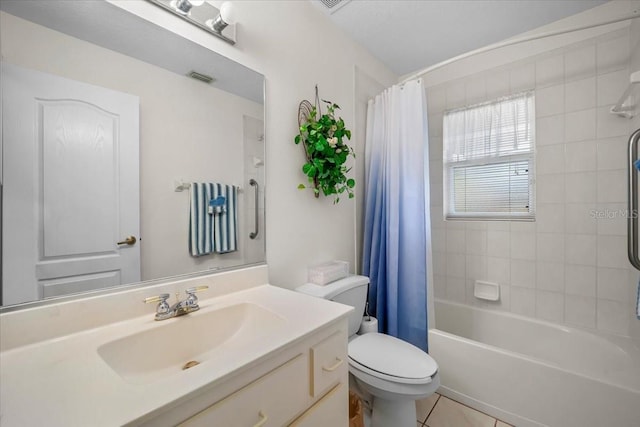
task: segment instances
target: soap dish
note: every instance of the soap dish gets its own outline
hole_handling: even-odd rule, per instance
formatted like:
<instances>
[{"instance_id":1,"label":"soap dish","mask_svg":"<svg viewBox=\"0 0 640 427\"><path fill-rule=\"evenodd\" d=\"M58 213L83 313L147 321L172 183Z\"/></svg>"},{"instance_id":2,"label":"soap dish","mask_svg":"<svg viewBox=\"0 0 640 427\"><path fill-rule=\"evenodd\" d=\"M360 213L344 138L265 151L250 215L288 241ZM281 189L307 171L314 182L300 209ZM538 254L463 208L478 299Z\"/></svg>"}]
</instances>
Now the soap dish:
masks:
<instances>
[{"instance_id":1,"label":"soap dish","mask_svg":"<svg viewBox=\"0 0 640 427\"><path fill-rule=\"evenodd\" d=\"M476 280L474 286L474 295L476 298L491 301L498 301L500 297L499 286L497 283Z\"/></svg>"}]
</instances>

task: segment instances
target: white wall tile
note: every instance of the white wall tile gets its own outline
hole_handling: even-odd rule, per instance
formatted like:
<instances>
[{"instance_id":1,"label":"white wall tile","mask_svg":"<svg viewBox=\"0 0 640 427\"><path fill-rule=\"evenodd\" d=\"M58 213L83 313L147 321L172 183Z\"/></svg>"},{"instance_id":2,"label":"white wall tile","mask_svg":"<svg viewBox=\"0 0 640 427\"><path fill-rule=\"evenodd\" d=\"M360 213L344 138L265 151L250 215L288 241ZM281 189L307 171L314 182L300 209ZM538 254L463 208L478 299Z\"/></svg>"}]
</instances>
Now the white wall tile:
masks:
<instances>
[{"instance_id":1,"label":"white wall tile","mask_svg":"<svg viewBox=\"0 0 640 427\"><path fill-rule=\"evenodd\" d=\"M604 170L621 169L626 167L627 157L627 136L620 136L618 137L597 140L597 166L598 170Z\"/></svg>"},{"instance_id":2,"label":"white wall tile","mask_svg":"<svg viewBox=\"0 0 640 427\"><path fill-rule=\"evenodd\" d=\"M463 81L456 81L451 84L447 85L446 94L446 105L447 109L451 109L461 107L465 105L466 96L465 93L465 85Z\"/></svg>"},{"instance_id":3,"label":"white wall tile","mask_svg":"<svg viewBox=\"0 0 640 427\"><path fill-rule=\"evenodd\" d=\"M487 253L489 256L500 257L510 257L510 231L497 231L489 230L487 233Z\"/></svg>"},{"instance_id":4,"label":"white wall tile","mask_svg":"<svg viewBox=\"0 0 640 427\"><path fill-rule=\"evenodd\" d=\"M565 268L565 293L569 295L578 295L592 297L596 297L596 268L592 266L573 265L567 264Z\"/></svg>"},{"instance_id":5,"label":"white wall tile","mask_svg":"<svg viewBox=\"0 0 640 427\"><path fill-rule=\"evenodd\" d=\"M536 213L537 231L546 233L551 232L562 233L565 229L565 205L561 203L538 203L536 207Z\"/></svg>"},{"instance_id":6,"label":"white wall tile","mask_svg":"<svg viewBox=\"0 0 640 427\"><path fill-rule=\"evenodd\" d=\"M565 266L563 263L543 262L538 262L536 265L536 289L560 292L564 292L565 270Z\"/></svg>"},{"instance_id":7,"label":"white wall tile","mask_svg":"<svg viewBox=\"0 0 640 427\"><path fill-rule=\"evenodd\" d=\"M563 322L564 318L564 295L558 292L542 291L536 291L536 317L545 320L556 322Z\"/></svg>"},{"instance_id":8,"label":"white wall tile","mask_svg":"<svg viewBox=\"0 0 640 427\"><path fill-rule=\"evenodd\" d=\"M543 117L557 114L561 114L564 112L565 104L565 84L560 84L536 90L535 101L536 113L536 117Z\"/></svg>"},{"instance_id":9,"label":"white wall tile","mask_svg":"<svg viewBox=\"0 0 640 427\"><path fill-rule=\"evenodd\" d=\"M444 299L447 297L446 290L446 276L436 275L434 275L434 294L436 298L440 298Z\"/></svg>"},{"instance_id":10,"label":"white wall tile","mask_svg":"<svg viewBox=\"0 0 640 427\"><path fill-rule=\"evenodd\" d=\"M620 302L600 299L597 303L597 329L623 335L627 335L629 330L629 324L630 318L628 305Z\"/></svg>"},{"instance_id":11,"label":"white wall tile","mask_svg":"<svg viewBox=\"0 0 640 427\"><path fill-rule=\"evenodd\" d=\"M598 268L597 277L597 297L599 298L622 302L633 301L633 297L636 289L637 279L634 273L630 274L628 269L616 268Z\"/></svg>"},{"instance_id":12,"label":"white wall tile","mask_svg":"<svg viewBox=\"0 0 640 427\"><path fill-rule=\"evenodd\" d=\"M565 179L566 179L565 186L566 196L565 200L569 203L578 203L597 202L597 192L596 188L597 180L597 174L594 172L581 172L577 173L566 174Z\"/></svg>"},{"instance_id":13,"label":"white wall tile","mask_svg":"<svg viewBox=\"0 0 640 427\"><path fill-rule=\"evenodd\" d=\"M535 70L536 74L536 83L537 87L542 87L560 83L564 81L564 57L561 53L550 57L542 58L537 61Z\"/></svg>"},{"instance_id":14,"label":"white wall tile","mask_svg":"<svg viewBox=\"0 0 640 427\"><path fill-rule=\"evenodd\" d=\"M565 145L565 172L571 172L592 171L597 169L597 157L596 140L592 141L588 141L569 143Z\"/></svg>"},{"instance_id":15,"label":"white wall tile","mask_svg":"<svg viewBox=\"0 0 640 427\"><path fill-rule=\"evenodd\" d=\"M627 236L627 213L628 211L626 203L612 203L610 204L598 204L597 213L598 211L597 222L597 234L602 235L614 235Z\"/></svg>"},{"instance_id":16,"label":"white wall tile","mask_svg":"<svg viewBox=\"0 0 640 427\"><path fill-rule=\"evenodd\" d=\"M628 268L630 264L627 257L627 243L626 236L598 235L597 240L597 263L598 267L624 268Z\"/></svg>"},{"instance_id":17,"label":"white wall tile","mask_svg":"<svg viewBox=\"0 0 640 427\"><path fill-rule=\"evenodd\" d=\"M573 81L566 84L565 97L566 95L565 104L565 111L569 112L593 108L596 106L596 81L595 77L589 77L587 78Z\"/></svg>"},{"instance_id":18,"label":"white wall tile","mask_svg":"<svg viewBox=\"0 0 640 427\"><path fill-rule=\"evenodd\" d=\"M427 89L426 94L428 114L435 114L442 113L446 108L446 85L439 85Z\"/></svg>"},{"instance_id":19,"label":"white wall tile","mask_svg":"<svg viewBox=\"0 0 640 427\"><path fill-rule=\"evenodd\" d=\"M511 286L511 312L522 315L531 317L535 317L536 294L534 289L523 288L519 287Z\"/></svg>"},{"instance_id":20,"label":"white wall tile","mask_svg":"<svg viewBox=\"0 0 640 427\"><path fill-rule=\"evenodd\" d=\"M487 280L498 283L502 285L504 284L507 285L511 283L511 264L509 258L491 257L491 256L487 258Z\"/></svg>"},{"instance_id":21,"label":"white wall tile","mask_svg":"<svg viewBox=\"0 0 640 427\"><path fill-rule=\"evenodd\" d=\"M597 201L600 203L606 203L627 202L627 190L626 186L627 180L627 175L626 170L612 170L610 171L599 171L597 177Z\"/></svg>"},{"instance_id":22,"label":"white wall tile","mask_svg":"<svg viewBox=\"0 0 640 427\"><path fill-rule=\"evenodd\" d=\"M451 253L446 254L446 273L448 278L466 278L466 256L463 254Z\"/></svg>"},{"instance_id":23,"label":"white wall tile","mask_svg":"<svg viewBox=\"0 0 640 427\"><path fill-rule=\"evenodd\" d=\"M561 143L557 145L542 146L537 148L536 153L536 171L537 175L554 174L562 173L564 170L565 155L564 157L564 147Z\"/></svg>"},{"instance_id":24,"label":"white wall tile","mask_svg":"<svg viewBox=\"0 0 640 427\"><path fill-rule=\"evenodd\" d=\"M486 101L486 88L485 79L484 75L475 75L465 79L465 85L466 105L471 105Z\"/></svg>"},{"instance_id":25,"label":"white wall tile","mask_svg":"<svg viewBox=\"0 0 640 427\"><path fill-rule=\"evenodd\" d=\"M571 295L565 295L565 322L581 327L592 328L596 328L596 299L591 297Z\"/></svg>"},{"instance_id":26,"label":"white wall tile","mask_svg":"<svg viewBox=\"0 0 640 427\"><path fill-rule=\"evenodd\" d=\"M597 44L597 72L599 75L623 68L627 66L629 62L629 52L630 42L628 34L621 37L602 41Z\"/></svg>"},{"instance_id":27,"label":"white wall tile","mask_svg":"<svg viewBox=\"0 0 640 427\"><path fill-rule=\"evenodd\" d=\"M544 175L536 177L536 194L537 202L542 203L560 203L565 201L565 176L562 174L558 174L554 175ZM595 173L594 175L594 184L595 182ZM594 202L595 200L595 194L594 196Z\"/></svg>"},{"instance_id":28,"label":"white wall tile","mask_svg":"<svg viewBox=\"0 0 640 427\"><path fill-rule=\"evenodd\" d=\"M446 252L446 229L442 228L438 229L434 229L431 231L432 245L432 250L435 252Z\"/></svg>"},{"instance_id":29,"label":"white wall tile","mask_svg":"<svg viewBox=\"0 0 640 427\"><path fill-rule=\"evenodd\" d=\"M487 232L484 230L466 230L466 253L478 255L487 253Z\"/></svg>"},{"instance_id":30,"label":"white wall tile","mask_svg":"<svg viewBox=\"0 0 640 427\"><path fill-rule=\"evenodd\" d=\"M534 88L536 83L535 77L536 75L535 64L531 63L522 63L513 67L510 71L510 86L511 93L516 93Z\"/></svg>"},{"instance_id":31,"label":"white wall tile","mask_svg":"<svg viewBox=\"0 0 640 427\"><path fill-rule=\"evenodd\" d=\"M583 265L592 266L596 265L596 259L597 253L596 244L597 240L595 235L579 234L567 234L565 237L565 259L568 264Z\"/></svg>"},{"instance_id":32,"label":"white wall tile","mask_svg":"<svg viewBox=\"0 0 640 427\"><path fill-rule=\"evenodd\" d=\"M432 256L432 261L433 265L434 275L446 276L446 253L438 251L433 251Z\"/></svg>"},{"instance_id":33,"label":"white wall tile","mask_svg":"<svg viewBox=\"0 0 640 427\"><path fill-rule=\"evenodd\" d=\"M504 69L496 69L498 70L493 70L487 74L485 82L486 86L486 93L487 99L495 99L504 96L508 95L510 92L510 81L509 74L508 70Z\"/></svg>"},{"instance_id":34,"label":"white wall tile","mask_svg":"<svg viewBox=\"0 0 640 427\"><path fill-rule=\"evenodd\" d=\"M465 254L466 250L466 241L465 243L466 234L465 230L461 229L451 229L447 228L446 239L446 251L449 253Z\"/></svg>"},{"instance_id":35,"label":"white wall tile","mask_svg":"<svg viewBox=\"0 0 640 427\"><path fill-rule=\"evenodd\" d=\"M479 280L487 280L487 257L482 255L466 255L466 275L467 279L471 279L472 281Z\"/></svg>"},{"instance_id":36,"label":"white wall tile","mask_svg":"<svg viewBox=\"0 0 640 427\"><path fill-rule=\"evenodd\" d=\"M525 260L535 260L536 254L536 238L535 233L519 232L512 232L510 242L511 258Z\"/></svg>"},{"instance_id":37,"label":"white wall tile","mask_svg":"<svg viewBox=\"0 0 640 427\"><path fill-rule=\"evenodd\" d=\"M511 278L511 285L526 288L535 288L536 282L536 265L534 261L520 260L511 260L511 270L510 274Z\"/></svg>"},{"instance_id":38,"label":"white wall tile","mask_svg":"<svg viewBox=\"0 0 640 427\"><path fill-rule=\"evenodd\" d=\"M466 289L465 282L464 278L451 277L447 277L446 282L446 298L452 301L463 303L465 302Z\"/></svg>"},{"instance_id":39,"label":"white wall tile","mask_svg":"<svg viewBox=\"0 0 640 427\"><path fill-rule=\"evenodd\" d=\"M536 118L536 146L540 147L545 145L560 144L564 142L565 126L564 114L561 114L552 116L540 118Z\"/></svg>"},{"instance_id":40,"label":"white wall tile","mask_svg":"<svg viewBox=\"0 0 640 427\"><path fill-rule=\"evenodd\" d=\"M565 116L565 142L571 142L582 141L595 139L596 135L596 109L589 109L567 113Z\"/></svg>"},{"instance_id":41,"label":"white wall tile","mask_svg":"<svg viewBox=\"0 0 640 427\"><path fill-rule=\"evenodd\" d=\"M593 43L570 50L565 53L565 80L569 81L579 78L594 75L596 67L596 48L594 43Z\"/></svg>"},{"instance_id":42,"label":"white wall tile","mask_svg":"<svg viewBox=\"0 0 640 427\"><path fill-rule=\"evenodd\" d=\"M597 230L597 221L593 216L594 212L596 209L596 202L590 203L569 203L565 205L565 216L566 220L565 225L565 230L567 233L580 234L595 234Z\"/></svg>"},{"instance_id":43,"label":"white wall tile","mask_svg":"<svg viewBox=\"0 0 640 427\"><path fill-rule=\"evenodd\" d=\"M597 138L607 138L626 135L629 133L628 124L628 119L610 113L610 107L607 106L597 108Z\"/></svg>"},{"instance_id":44,"label":"white wall tile","mask_svg":"<svg viewBox=\"0 0 640 427\"><path fill-rule=\"evenodd\" d=\"M621 96L627 88L629 84L629 70L627 68L613 72L599 75L597 79L597 106L608 106L616 104Z\"/></svg>"},{"instance_id":45,"label":"white wall tile","mask_svg":"<svg viewBox=\"0 0 640 427\"><path fill-rule=\"evenodd\" d=\"M564 234L560 233L537 233L537 261L564 262L564 253L565 249Z\"/></svg>"}]
</instances>

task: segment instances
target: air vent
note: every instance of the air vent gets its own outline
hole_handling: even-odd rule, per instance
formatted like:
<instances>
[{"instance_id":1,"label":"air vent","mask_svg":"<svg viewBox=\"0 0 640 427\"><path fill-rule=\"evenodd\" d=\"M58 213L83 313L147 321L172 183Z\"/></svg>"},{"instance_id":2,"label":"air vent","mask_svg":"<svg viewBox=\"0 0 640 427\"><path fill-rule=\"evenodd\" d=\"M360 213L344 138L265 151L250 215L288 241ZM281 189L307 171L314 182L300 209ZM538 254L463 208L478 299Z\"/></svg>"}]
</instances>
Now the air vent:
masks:
<instances>
[{"instance_id":1,"label":"air vent","mask_svg":"<svg viewBox=\"0 0 640 427\"><path fill-rule=\"evenodd\" d=\"M203 74L199 73L195 71L192 71L186 75L190 77L208 84L212 83L215 79L213 77Z\"/></svg>"},{"instance_id":2,"label":"air vent","mask_svg":"<svg viewBox=\"0 0 640 427\"><path fill-rule=\"evenodd\" d=\"M333 14L334 13L342 7L351 1L352 0L319 0L320 4L321 2L325 7L329 9L329 13Z\"/></svg>"}]
</instances>

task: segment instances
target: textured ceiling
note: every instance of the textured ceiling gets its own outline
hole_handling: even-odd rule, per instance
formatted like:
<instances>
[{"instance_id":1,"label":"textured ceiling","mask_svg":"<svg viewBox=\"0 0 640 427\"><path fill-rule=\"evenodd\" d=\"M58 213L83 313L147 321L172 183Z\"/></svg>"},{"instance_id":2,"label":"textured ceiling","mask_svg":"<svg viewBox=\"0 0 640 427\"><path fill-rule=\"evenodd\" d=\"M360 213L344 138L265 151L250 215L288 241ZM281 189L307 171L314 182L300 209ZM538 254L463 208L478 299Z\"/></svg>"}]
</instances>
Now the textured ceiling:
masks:
<instances>
[{"instance_id":1,"label":"textured ceiling","mask_svg":"<svg viewBox=\"0 0 640 427\"><path fill-rule=\"evenodd\" d=\"M393 71L400 75L407 74L475 49L497 42L602 4L607 0L347 0L330 10L318 0L311 0L315 5L325 11L333 22L370 51Z\"/></svg>"}]
</instances>

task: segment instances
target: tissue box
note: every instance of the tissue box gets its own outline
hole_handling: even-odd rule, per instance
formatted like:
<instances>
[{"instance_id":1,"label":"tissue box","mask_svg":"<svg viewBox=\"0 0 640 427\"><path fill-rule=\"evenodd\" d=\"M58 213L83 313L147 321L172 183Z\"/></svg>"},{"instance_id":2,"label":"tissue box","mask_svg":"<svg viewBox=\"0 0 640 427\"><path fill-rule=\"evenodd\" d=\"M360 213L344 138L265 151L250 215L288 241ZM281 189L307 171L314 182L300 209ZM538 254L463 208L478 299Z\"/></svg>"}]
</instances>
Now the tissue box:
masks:
<instances>
[{"instance_id":1,"label":"tissue box","mask_svg":"<svg viewBox=\"0 0 640 427\"><path fill-rule=\"evenodd\" d=\"M308 281L317 285L326 285L330 283L348 276L349 266L349 262L341 261L336 260L308 267Z\"/></svg>"}]
</instances>

